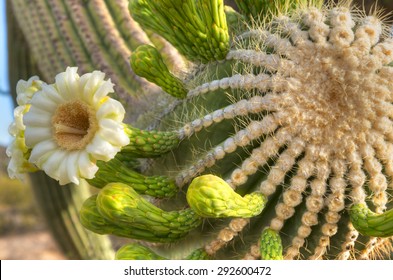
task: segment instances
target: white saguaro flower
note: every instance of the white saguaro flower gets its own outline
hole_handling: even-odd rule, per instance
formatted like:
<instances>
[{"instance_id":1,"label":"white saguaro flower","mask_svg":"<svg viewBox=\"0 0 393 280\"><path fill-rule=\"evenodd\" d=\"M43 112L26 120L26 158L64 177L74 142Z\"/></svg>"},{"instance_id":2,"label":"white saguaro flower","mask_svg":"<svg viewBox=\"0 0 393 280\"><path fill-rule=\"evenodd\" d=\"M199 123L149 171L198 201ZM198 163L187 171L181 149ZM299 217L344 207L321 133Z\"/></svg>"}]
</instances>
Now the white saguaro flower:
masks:
<instances>
[{"instance_id":1,"label":"white saguaro flower","mask_svg":"<svg viewBox=\"0 0 393 280\"><path fill-rule=\"evenodd\" d=\"M55 84L42 86L42 90L36 93L32 98L30 111L24 117L26 145L32 149L29 161L33 163L51 177L57 180L62 184L72 183L79 184L79 178L92 179L98 169L96 160L108 161L113 158L120 149L129 143L129 139L124 130L123 120L125 113L123 106L117 101L107 96L113 91L113 85L110 80L104 80L105 74L100 71L96 71L79 76L77 72L77 67L68 67L65 72L58 74L55 79Z\"/></svg>"}]
</instances>

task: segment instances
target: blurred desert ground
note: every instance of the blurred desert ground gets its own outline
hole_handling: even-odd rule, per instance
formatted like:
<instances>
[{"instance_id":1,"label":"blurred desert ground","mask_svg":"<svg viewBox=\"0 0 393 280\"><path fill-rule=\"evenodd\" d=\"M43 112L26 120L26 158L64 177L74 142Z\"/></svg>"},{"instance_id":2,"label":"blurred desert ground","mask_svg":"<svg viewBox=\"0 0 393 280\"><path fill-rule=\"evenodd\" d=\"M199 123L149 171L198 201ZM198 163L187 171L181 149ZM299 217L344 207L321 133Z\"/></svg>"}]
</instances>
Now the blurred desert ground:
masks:
<instances>
[{"instance_id":1,"label":"blurred desert ground","mask_svg":"<svg viewBox=\"0 0 393 280\"><path fill-rule=\"evenodd\" d=\"M5 147L0 147L0 259L36 260L51 259L65 259L65 258L50 234L46 224L35 201L34 197L29 185L28 179L23 183L16 180L9 179L6 170L8 159L5 153ZM367 11L368 9L377 2L385 9L385 12L393 10L393 0L357 0L358 5L362 6L363 1ZM225 1L229 4L233 4L234 1Z\"/></svg>"}]
</instances>

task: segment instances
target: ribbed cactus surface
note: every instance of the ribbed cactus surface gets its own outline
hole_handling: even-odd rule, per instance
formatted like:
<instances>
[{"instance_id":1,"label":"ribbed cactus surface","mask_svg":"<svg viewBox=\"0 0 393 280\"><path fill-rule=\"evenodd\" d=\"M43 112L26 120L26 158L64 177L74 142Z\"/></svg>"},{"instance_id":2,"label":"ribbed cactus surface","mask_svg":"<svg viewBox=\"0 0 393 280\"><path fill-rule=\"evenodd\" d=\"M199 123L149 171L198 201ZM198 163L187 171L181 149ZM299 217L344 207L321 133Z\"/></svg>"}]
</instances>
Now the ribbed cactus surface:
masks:
<instances>
[{"instance_id":1,"label":"ribbed cactus surface","mask_svg":"<svg viewBox=\"0 0 393 280\"><path fill-rule=\"evenodd\" d=\"M94 178L88 178L88 182L100 190L86 201L80 211L81 222L88 229L99 234L112 234L130 238L133 243L123 246L116 255L116 259L181 259L366 259L390 257L393 222L390 198L392 194L393 158L392 110L393 88L390 78L393 73L393 42L387 26L377 12L368 16L352 7L350 1L325 5L320 1L236 1L241 14L225 8L223 1L130 0L128 5L122 1L96 1L82 4L78 1L47 1L42 7L42 20L65 10L75 22L55 21L54 32L65 31L61 48L54 48L68 64L80 64L82 72L97 68L107 73L118 87L118 94L132 120L138 119L130 125L124 125L124 131L131 140L112 160L97 162L98 170ZM149 89L155 92L154 98L140 100L135 90L148 82L157 84L161 91L149 84ZM165 52L149 38L156 38L177 48L179 52ZM45 74L60 70L48 61L40 69ZM140 38L130 30L141 32L140 25L150 37ZM79 61L83 53L90 53L90 61ZM96 37L100 39L93 46L88 43ZM132 69L136 76L128 69L129 57ZM31 45L37 39L32 34ZM189 60L181 65L174 62ZM81 36L77 41L70 36ZM133 107L143 104L134 112Z\"/></svg>"}]
</instances>

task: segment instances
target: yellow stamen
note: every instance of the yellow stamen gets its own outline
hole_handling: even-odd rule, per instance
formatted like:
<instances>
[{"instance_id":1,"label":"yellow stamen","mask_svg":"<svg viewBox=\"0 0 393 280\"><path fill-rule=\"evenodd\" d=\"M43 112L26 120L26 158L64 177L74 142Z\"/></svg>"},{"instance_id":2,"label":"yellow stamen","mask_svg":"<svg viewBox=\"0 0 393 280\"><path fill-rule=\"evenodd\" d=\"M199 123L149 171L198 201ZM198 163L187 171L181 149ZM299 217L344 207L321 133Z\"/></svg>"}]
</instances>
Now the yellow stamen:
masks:
<instances>
[{"instance_id":1,"label":"yellow stamen","mask_svg":"<svg viewBox=\"0 0 393 280\"><path fill-rule=\"evenodd\" d=\"M54 114L52 120L54 134L52 134L57 144L62 148L68 150L80 150L90 143L96 132L98 127L95 111L89 106L79 100L72 101L59 105Z\"/></svg>"}]
</instances>

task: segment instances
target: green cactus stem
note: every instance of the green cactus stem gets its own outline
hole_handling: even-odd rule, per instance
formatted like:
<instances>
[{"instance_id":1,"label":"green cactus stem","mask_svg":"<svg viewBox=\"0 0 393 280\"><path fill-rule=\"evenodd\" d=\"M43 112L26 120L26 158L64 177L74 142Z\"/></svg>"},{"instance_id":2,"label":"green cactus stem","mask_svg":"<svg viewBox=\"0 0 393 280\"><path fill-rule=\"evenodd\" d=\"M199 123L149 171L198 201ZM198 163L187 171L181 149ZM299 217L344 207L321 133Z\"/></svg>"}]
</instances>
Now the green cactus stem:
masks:
<instances>
[{"instance_id":1,"label":"green cactus stem","mask_svg":"<svg viewBox=\"0 0 393 280\"><path fill-rule=\"evenodd\" d=\"M262 233L260 240L260 246L261 256L262 260L283 260L283 253L282 255L283 250L280 236L277 232L269 228L266 228Z\"/></svg>"},{"instance_id":2,"label":"green cactus stem","mask_svg":"<svg viewBox=\"0 0 393 280\"><path fill-rule=\"evenodd\" d=\"M199 215L203 217L217 218L230 217L238 217L247 218L255 216L261 213L264 208L266 201L266 199L263 194L255 192L242 197L233 190L225 181L218 177L213 175L203 175L194 179L189 186L187 192L187 201L191 208Z\"/></svg>"},{"instance_id":3,"label":"green cactus stem","mask_svg":"<svg viewBox=\"0 0 393 280\"><path fill-rule=\"evenodd\" d=\"M199 226L201 222L201 218L190 208L178 211L173 211L167 212L155 206L139 195L133 188L121 183L110 183L100 191L97 197L97 208L102 217L108 221L119 227L129 230L134 228L141 231L144 231L158 238L165 239L169 241L174 241L185 236L190 231Z\"/></svg>"},{"instance_id":4,"label":"green cactus stem","mask_svg":"<svg viewBox=\"0 0 393 280\"><path fill-rule=\"evenodd\" d=\"M364 204L359 203L352 206L350 210L350 215L351 221L355 229L359 231L363 235L375 237L388 237L393 235L393 209L384 212L379 214L373 212Z\"/></svg>"},{"instance_id":5,"label":"green cactus stem","mask_svg":"<svg viewBox=\"0 0 393 280\"><path fill-rule=\"evenodd\" d=\"M222 0L215 1L209 0L194 1L190 0L183 1L177 0L151 1L152 0L131 0L129 3L129 9L132 17L146 29L150 29L162 36L177 48L179 52L192 61L208 62L208 61L224 59L229 49L229 38L224 9L224 4Z\"/></svg>"},{"instance_id":6,"label":"green cactus stem","mask_svg":"<svg viewBox=\"0 0 393 280\"><path fill-rule=\"evenodd\" d=\"M133 244L127 244L123 246L116 252L115 259L118 260L164 260L166 259L158 255L149 248L136 243L131 243Z\"/></svg>"},{"instance_id":7,"label":"green cactus stem","mask_svg":"<svg viewBox=\"0 0 393 280\"><path fill-rule=\"evenodd\" d=\"M141 45L133 52L131 56L130 63L132 68L136 74L159 86L167 93L177 98L183 98L186 96L187 92L182 81L171 73L169 71L163 60L162 56L157 50L157 49L149 45Z\"/></svg>"}]
</instances>

